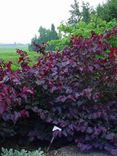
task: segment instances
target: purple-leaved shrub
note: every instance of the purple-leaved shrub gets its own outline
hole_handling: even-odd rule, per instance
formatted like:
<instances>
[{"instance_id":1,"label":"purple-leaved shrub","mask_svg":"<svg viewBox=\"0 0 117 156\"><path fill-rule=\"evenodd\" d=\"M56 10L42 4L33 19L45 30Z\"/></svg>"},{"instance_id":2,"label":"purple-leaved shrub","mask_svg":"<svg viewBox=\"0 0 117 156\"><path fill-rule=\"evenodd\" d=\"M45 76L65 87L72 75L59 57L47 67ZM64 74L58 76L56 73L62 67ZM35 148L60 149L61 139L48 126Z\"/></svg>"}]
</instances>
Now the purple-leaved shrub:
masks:
<instances>
[{"instance_id":1,"label":"purple-leaved shrub","mask_svg":"<svg viewBox=\"0 0 117 156\"><path fill-rule=\"evenodd\" d=\"M0 133L0 138L8 139L13 137L20 136L21 139L26 141L25 138L29 141L40 140L51 140L52 135L56 138L66 137L67 140L75 142L78 147L81 151L86 151L92 149L105 150L116 156L117 151L117 48L111 47L108 41L113 35L117 35L117 26L111 31L107 32L103 35L98 35L93 32L91 37L86 39L86 38L76 36L71 38L71 45L63 50L63 52L49 52L39 59L38 63L31 67L28 64L29 60L26 52L19 50L16 52L20 55L19 59L22 69L14 72L11 68L11 62L5 64L2 60L0 63ZM51 132L54 124L62 129L61 131L55 130L57 131Z\"/></svg>"}]
</instances>

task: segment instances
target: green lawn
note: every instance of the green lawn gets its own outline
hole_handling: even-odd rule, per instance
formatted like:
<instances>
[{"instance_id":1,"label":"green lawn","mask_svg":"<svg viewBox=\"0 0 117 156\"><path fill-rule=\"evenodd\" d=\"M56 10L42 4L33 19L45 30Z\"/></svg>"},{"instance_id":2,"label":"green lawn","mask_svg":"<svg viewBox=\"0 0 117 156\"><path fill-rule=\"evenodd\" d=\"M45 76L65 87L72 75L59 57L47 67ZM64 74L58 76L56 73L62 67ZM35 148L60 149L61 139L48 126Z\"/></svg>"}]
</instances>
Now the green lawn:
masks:
<instances>
[{"instance_id":1,"label":"green lawn","mask_svg":"<svg viewBox=\"0 0 117 156\"><path fill-rule=\"evenodd\" d=\"M39 56L40 55L35 52L30 52L28 51L28 47L25 45L18 45L20 46L17 45L15 46L0 46L0 59L2 59L6 62L11 61L13 62L12 68L14 69L12 70L15 70L19 68L18 61L18 55L16 53L16 49L21 49L27 51L30 59L31 59L30 65L32 65L37 62Z\"/></svg>"}]
</instances>

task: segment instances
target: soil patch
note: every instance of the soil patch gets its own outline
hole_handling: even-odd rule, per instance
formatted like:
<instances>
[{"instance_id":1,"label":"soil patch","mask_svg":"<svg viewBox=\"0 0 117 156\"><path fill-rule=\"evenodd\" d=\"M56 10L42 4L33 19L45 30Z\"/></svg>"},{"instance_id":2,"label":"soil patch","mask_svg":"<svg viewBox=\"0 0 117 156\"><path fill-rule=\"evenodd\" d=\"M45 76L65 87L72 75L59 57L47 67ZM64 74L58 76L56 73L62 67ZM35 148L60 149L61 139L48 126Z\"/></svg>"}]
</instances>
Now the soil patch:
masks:
<instances>
[{"instance_id":1,"label":"soil patch","mask_svg":"<svg viewBox=\"0 0 117 156\"><path fill-rule=\"evenodd\" d=\"M111 155L104 152L92 151L87 153L83 153L79 152L77 147L73 146L68 146L66 147L65 147L55 150L48 152L46 156L109 156Z\"/></svg>"}]
</instances>

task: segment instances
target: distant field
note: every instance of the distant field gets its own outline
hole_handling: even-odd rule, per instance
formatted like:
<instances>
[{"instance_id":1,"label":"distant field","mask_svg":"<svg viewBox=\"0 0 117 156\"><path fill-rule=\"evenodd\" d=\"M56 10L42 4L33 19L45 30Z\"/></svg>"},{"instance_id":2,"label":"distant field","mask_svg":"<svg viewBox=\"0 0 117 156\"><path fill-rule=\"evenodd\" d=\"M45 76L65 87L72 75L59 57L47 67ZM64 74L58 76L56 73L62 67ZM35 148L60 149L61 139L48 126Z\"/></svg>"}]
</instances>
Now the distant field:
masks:
<instances>
[{"instance_id":1,"label":"distant field","mask_svg":"<svg viewBox=\"0 0 117 156\"><path fill-rule=\"evenodd\" d=\"M12 45L14 46L8 46L6 45L2 46L4 45L0 46L0 59L3 59L6 63L8 61L12 61L13 63L12 67L15 71L18 67L19 68L17 61L18 63L18 55L16 53L16 49L21 49L27 51L31 60L30 65L31 65L37 62L37 60L39 56L40 55L35 52L30 52L28 51L28 47L25 45L14 45L16 46Z\"/></svg>"}]
</instances>

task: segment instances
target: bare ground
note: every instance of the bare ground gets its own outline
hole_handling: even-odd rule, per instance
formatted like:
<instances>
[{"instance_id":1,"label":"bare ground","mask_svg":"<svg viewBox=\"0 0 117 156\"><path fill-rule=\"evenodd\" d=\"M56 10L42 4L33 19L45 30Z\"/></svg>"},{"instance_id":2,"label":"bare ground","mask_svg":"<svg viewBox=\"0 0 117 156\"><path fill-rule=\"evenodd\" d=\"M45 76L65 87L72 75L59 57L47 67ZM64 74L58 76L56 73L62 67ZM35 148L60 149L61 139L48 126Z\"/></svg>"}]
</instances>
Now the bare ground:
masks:
<instances>
[{"instance_id":1,"label":"bare ground","mask_svg":"<svg viewBox=\"0 0 117 156\"><path fill-rule=\"evenodd\" d=\"M79 152L77 147L73 146L66 146L68 147L64 147L57 150L55 150L48 152L46 156L111 156L111 155L106 153L100 152L93 152L83 153Z\"/></svg>"}]
</instances>

